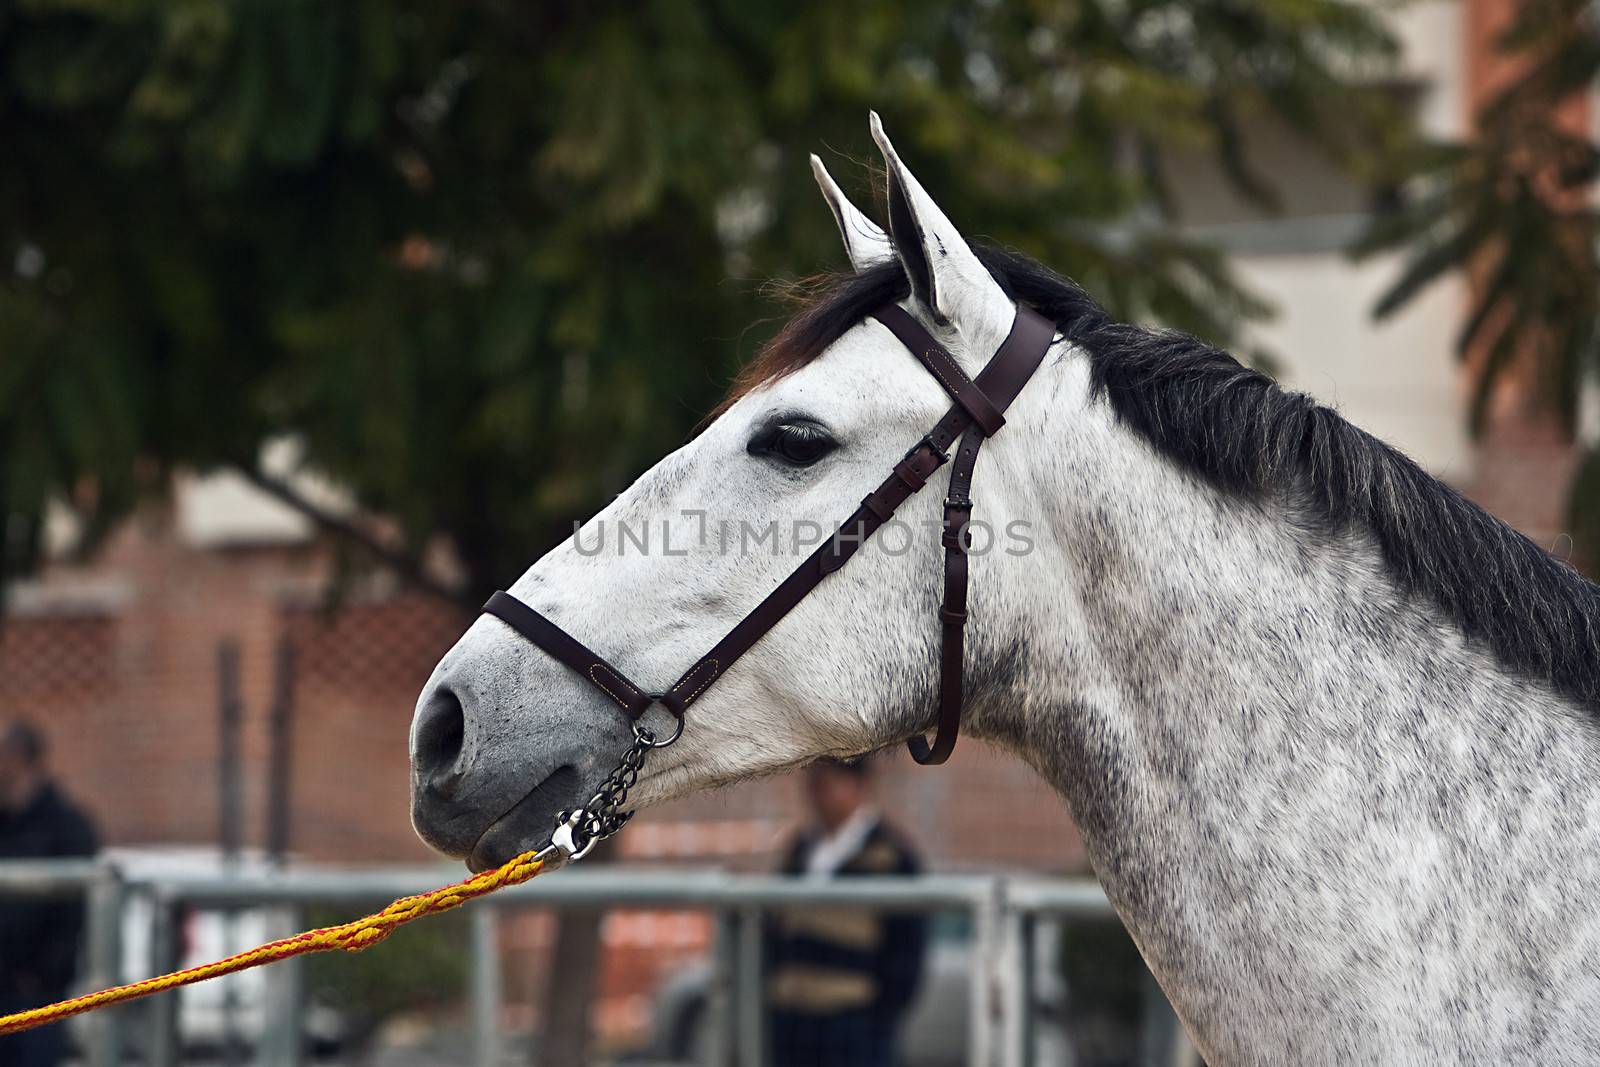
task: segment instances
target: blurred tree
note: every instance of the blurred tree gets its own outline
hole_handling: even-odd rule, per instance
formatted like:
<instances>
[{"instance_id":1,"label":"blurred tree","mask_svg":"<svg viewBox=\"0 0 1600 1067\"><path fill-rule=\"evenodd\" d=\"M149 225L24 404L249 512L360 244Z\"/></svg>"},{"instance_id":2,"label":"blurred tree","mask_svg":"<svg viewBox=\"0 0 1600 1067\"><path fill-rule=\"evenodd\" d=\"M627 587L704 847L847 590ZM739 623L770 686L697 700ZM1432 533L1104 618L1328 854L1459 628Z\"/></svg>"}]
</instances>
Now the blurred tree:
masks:
<instances>
[{"instance_id":1,"label":"blurred tree","mask_svg":"<svg viewBox=\"0 0 1600 1067\"><path fill-rule=\"evenodd\" d=\"M1600 379L1600 221L1593 198L1594 182L1600 171L1600 147L1591 141L1584 97L1600 74L1600 15L1587 0L1522 0L1498 43L1514 73L1480 108L1473 137L1466 142L1419 144L1399 176L1406 192L1393 212L1377 219L1357 249L1359 255L1406 247L1412 258L1375 308L1378 317L1394 313L1436 280L1458 270L1472 277L1472 309L1457 339L1458 352L1474 371L1469 421L1474 434L1483 431L1496 392L1513 377L1538 407L1554 415L1569 433L1577 428L1581 404ZM1591 449L1574 485L1570 521L1576 539L1590 557L1600 545L1600 459Z\"/></svg>"},{"instance_id":2,"label":"blurred tree","mask_svg":"<svg viewBox=\"0 0 1600 1067\"><path fill-rule=\"evenodd\" d=\"M1272 186L1249 166L1238 130L1249 117L1274 113L1344 154L1357 145L1345 117L1363 112L1394 55L1379 12L1353 0L1169 2L758 4L737 0L531 5L495 0L0 0L0 494L6 574L37 564L45 508L54 500L78 512L85 551L143 495L163 490L174 468L234 468L422 586L473 606L685 434L764 330L744 332L767 308L747 280L787 277L841 260L803 154L828 146L865 152L867 107L878 107L914 165L956 218L1071 271L1124 317L1152 317L1225 343L1260 306L1231 282L1220 254L1175 234L1160 149L1211 145L1245 194L1270 206ZM300 442L303 464L334 479L382 528L329 515L261 463L264 442L287 434ZM424 566L424 548L443 542L463 579Z\"/></svg>"},{"instance_id":3,"label":"blurred tree","mask_svg":"<svg viewBox=\"0 0 1600 1067\"><path fill-rule=\"evenodd\" d=\"M804 158L813 149L867 151L866 110L879 108L902 149L954 218L1070 271L1123 317L1157 319L1225 344L1263 307L1232 283L1219 252L1178 236L1162 151L1211 147L1244 195L1270 208L1272 185L1249 165L1240 129L1273 114L1342 157L1358 151L1387 116L1381 86L1395 55L1378 8L1358 0L1073 0L1015 3L681 0L547 5L485 0L0 0L0 579L38 564L47 506L76 511L85 552L142 497L164 491L173 470L232 468L318 521L357 562L386 564L419 586L472 608L689 431L766 328L745 332L768 308L748 280L791 277L843 258ZM346 488L361 515L331 515L262 459L267 442L294 439L305 466ZM559 1035L550 1062L581 1062L581 1036ZM566 973L558 991L586 998L586 979ZM428 566L441 545L457 566Z\"/></svg>"}]
</instances>

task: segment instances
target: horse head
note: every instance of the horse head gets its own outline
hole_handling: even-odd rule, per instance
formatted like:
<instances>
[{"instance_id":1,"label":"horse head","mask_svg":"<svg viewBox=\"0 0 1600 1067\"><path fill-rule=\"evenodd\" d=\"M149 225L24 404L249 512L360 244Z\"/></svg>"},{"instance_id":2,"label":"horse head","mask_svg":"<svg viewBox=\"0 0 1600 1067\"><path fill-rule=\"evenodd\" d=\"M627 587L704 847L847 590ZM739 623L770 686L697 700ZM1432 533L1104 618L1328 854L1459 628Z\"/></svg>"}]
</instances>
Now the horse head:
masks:
<instances>
[{"instance_id":1,"label":"horse head","mask_svg":"<svg viewBox=\"0 0 1600 1067\"><path fill-rule=\"evenodd\" d=\"M715 418L529 569L509 591L627 674L604 684L665 688L779 583L863 498L949 404L944 390L884 325L866 316L873 307L898 301L972 376L1011 330L1017 308L977 254L901 161L874 114L871 130L886 159L891 237L850 203L816 157L812 166L854 266L853 299L820 305L792 320L744 376ZM792 768L818 757L860 754L930 728L938 669L938 493L912 500L849 567L818 585L692 707L679 741L649 758L630 801L643 806L712 786ZM413 822L426 842L477 867L495 864L548 838L559 812L585 804L633 740L631 723L594 683L525 641L499 618L479 618L438 665L417 705L411 736ZM972 642L1009 644L1028 593L1026 568L1011 569L1005 586L990 580L987 555L1018 554L1028 545L1023 485L1025 432L1009 431L984 453L983 535L974 533L974 594L984 606ZM641 720L662 735L676 728L658 707Z\"/></svg>"}]
</instances>

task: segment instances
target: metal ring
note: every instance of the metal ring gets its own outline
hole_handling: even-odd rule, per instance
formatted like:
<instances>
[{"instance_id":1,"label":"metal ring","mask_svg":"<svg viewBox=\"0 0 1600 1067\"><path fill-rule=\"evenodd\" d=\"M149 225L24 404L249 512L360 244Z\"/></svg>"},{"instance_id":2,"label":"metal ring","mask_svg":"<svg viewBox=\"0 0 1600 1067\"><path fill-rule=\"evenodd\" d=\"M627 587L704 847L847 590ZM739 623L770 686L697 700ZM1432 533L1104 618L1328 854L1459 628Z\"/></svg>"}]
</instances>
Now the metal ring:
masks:
<instances>
[{"instance_id":1,"label":"metal ring","mask_svg":"<svg viewBox=\"0 0 1600 1067\"><path fill-rule=\"evenodd\" d=\"M665 748L675 743L683 733L685 720L684 716L674 715L675 727L671 735L664 740L656 740L654 732L643 726L640 721L634 721L633 730L637 742L643 747L650 749Z\"/></svg>"}]
</instances>

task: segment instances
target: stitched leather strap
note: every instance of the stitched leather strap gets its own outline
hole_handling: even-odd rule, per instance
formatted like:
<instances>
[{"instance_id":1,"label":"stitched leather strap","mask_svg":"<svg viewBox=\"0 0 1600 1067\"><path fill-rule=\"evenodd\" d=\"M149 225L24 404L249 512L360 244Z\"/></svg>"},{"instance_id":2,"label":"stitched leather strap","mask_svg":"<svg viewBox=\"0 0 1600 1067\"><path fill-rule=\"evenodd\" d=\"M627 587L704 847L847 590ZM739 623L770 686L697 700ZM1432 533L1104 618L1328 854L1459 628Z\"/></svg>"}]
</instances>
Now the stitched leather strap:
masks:
<instances>
[{"instance_id":1,"label":"stitched leather strap","mask_svg":"<svg viewBox=\"0 0 1600 1067\"><path fill-rule=\"evenodd\" d=\"M920 734L907 739L907 747L914 760L921 765L942 765L953 752L960 730L964 682L964 635L967 619L970 531L973 503L970 492L977 457L985 437L976 425L963 434L951 466L949 486L944 506L941 539L944 550L944 598L940 609L941 637L939 698L934 740L931 744Z\"/></svg>"},{"instance_id":2,"label":"stitched leather strap","mask_svg":"<svg viewBox=\"0 0 1600 1067\"><path fill-rule=\"evenodd\" d=\"M834 533L670 689L662 700L675 713L680 713L810 592L827 574L842 567L851 557L946 460L951 443L974 422L960 400L894 468L889 476ZM1055 332L1053 324L1028 308L1018 306L1011 333L974 382L998 413L1009 406L1040 364ZM918 343L907 345L913 351L944 350L907 314L901 328ZM959 671L953 683L957 691L954 714L959 719ZM961 558L963 606L965 599L965 555ZM959 636L954 651L959 658ZM970 466L965 479L970 486Z\"/></svg>"},{"instance_id":3,"label":"stitched leather strap","mask_svg":"<svg viewBox=\"0 0 1600 1067\"><path fill-rule=\"evenodd\" d=\"M943 516L941 539L944 549L944 598L940 610L941 636L939 698L933 743L918 734L906 740L912 759L922 765L940 765L951 756L959 735L964 694L964 639L968 613L970 526L973 509L971 490L978 455L987 434L982 424L975 423L963 433L952 463ZM1037 369L1054 335L1054 324L1020 306L1010 334L978 378L979 388L988 388L997 408L1004 411Z\"/></svg>"},{"instance_id":4,"label":"stitched leather strap","mask_svg":"<svg viewBox=\"0 0 1600 1067\"><path fill-rule=\"evenodd\" d=\"M1003 413L1038 368L1054 336L1054 325L1028 308L1018 306L1010 334L974 381L906 311L891 304L872 312L927 367L956 403L894 467L889 475L827 539L663 694L650 694L558 626L508 593L496 592L483 607L554 658L591 680L635 720L657 701L680 719L694 701L829 574L843 566L948 459L948 449L960 437L944 512L945 594L940 614L942 631L940 695L934 743L917 736L907 742L918 763L937 764L948 758L958 735L962 700L964 639L967 605L970 491L976 460L983 440L1004 425Z\"/></svg>"},{"instance_id":5,"label":"stitched leather strap","mask_svg":"<svg viewBox=\"0 0 1600 1067\"><path fill-rule=\"evenodd\" d=\"M871 316L891 330L904 347L917 357L986 436L991 436L1003 426L1005 421L1001 412L985 393L965 373L951 354L941 345L907 312L897 304L887 304L871 312Z\"/></svg>"},{"instance_id":6,"label":"stitched leather strap","mask_svg":"<svg viewBox=\"0 0 1600 1067\"><path fill-rule=\"evenodd\" d=\"M637 720L656 698L642 691L606 660L585 646L547 618L509 593L497 590L484 605L482 611L500 619L536 646L587 679L619 705L632 718Z\"/></svg>"}]
</instances>

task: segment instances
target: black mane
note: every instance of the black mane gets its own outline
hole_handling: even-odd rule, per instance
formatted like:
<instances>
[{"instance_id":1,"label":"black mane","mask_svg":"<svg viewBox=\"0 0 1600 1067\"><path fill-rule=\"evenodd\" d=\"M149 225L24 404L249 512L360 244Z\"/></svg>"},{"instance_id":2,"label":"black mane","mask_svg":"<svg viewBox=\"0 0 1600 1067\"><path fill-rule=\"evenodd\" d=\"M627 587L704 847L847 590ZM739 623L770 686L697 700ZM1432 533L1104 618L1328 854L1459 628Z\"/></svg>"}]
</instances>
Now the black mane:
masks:
<instances>
[{"instance_id":1,"label":"black mane","mask_svg":"<svg viewBox=\"0 0 1600 1067\"><path fill-rule=\"evenodd\" d=\"M978 245L976 252L1007 294L1053 320L1066 338L1088 353L1093 391L1109 402L1119 418L1163 452L1226 491L1257 497L1290 490L1305 500L1310 518L1332 532L1359 525L1375 536L1393 579L1404 593L1432 600L1470 638L1487 644L1506 666L1546 683L1593 710L1600 711L1600 588L1418 467L1413 461L1301 393L1287 391L1226 353L1181 333L1156 331L1117 322L1077 285L1019 253ZM877 306L909 292L902 268L892 262L860 274L831 278L742 373L731 396L805 365Z\"/></svg>"}]
</instances>

